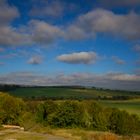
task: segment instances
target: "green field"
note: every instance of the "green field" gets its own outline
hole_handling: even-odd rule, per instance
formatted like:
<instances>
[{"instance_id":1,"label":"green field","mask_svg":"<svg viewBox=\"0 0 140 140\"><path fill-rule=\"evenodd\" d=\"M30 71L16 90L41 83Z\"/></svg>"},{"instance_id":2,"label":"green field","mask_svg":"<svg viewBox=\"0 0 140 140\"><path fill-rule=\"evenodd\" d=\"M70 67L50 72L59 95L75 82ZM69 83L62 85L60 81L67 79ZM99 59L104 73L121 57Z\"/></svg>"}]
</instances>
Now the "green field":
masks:
<instances>
[{"instance_id":1,"label":"green field","mask_svg":"<svg viewBox=\"0 0 140 140\"><path fill-rule=\"evenodd\" d=\"M100 101L100 103L108 107L118 108L122 110L126 110L128 112L132 114L138 114L140 117L140 99L131 99L133 100L119 101Z\"/></svg>"},{"instance_id":2,"label":"green field","mask_svg":"<svg viewBox=\"0 0 140 140\"><path fill-rule=\"evenodd\" d=\"M24 88L18 88L8 91L11 94L15 96L26 98L27 97L37 97L60 98L69 99L67 98L82 99L90 99L103 98L110 98L119 96L120 97L125 97L136 98L140 98L140 92L133 92L119 91L107 90L91 89L85 88L87 89L70 88L52 87L26 87Z\"/></svg>"},{"instance_id":3,"label":"green field","mask_svg":"<svg viewBox=\"0 0 140 140\"><path fill-rule=\"evenodd\" d=\"M107 107L113 107L128 111L130 113L134 113L139 115L140 117L140 92L119 91L112 90L108 90L89 88L78 88L60 87L21 87L19 88L15 88L7 92L11 94L11 95L23 98L30 99L71 99L79 99L77 100L86 99L92 99L97 100Z\"/></svg>"}]
</instances>

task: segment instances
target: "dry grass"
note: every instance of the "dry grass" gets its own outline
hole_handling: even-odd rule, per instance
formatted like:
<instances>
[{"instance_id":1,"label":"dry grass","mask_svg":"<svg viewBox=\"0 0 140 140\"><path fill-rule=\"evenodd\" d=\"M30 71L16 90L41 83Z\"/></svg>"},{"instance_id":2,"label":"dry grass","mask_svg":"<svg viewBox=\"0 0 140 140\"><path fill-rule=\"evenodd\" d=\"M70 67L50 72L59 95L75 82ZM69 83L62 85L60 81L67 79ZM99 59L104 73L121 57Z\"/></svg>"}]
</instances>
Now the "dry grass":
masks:
<instances>
[{"instance_id":1,"label":"dry grass","mask_svg":"<svg viewBox=\"0 0 140 140\"><path fill-rule=\"evenodd\" d=\"M140 136L132 136L134 137L124 136L126 137L116 135L112 133L106 132L105 132L87 131L79 129L53 129L45 127L37 126L36 127L32 127L32 129L27 132L18 131L20 132L16 133L18 132L9 132L2 135L0 135L0 140L6 140L10 138L14 138L17 140L31 140L29 139L36 140L47 140L47 138L46 134L52 134L54 136L60 136L65 138L69 140L140 140ZM0 132L2 132L1 130Z\"/></svg>"},{"instance_id":2,"label":"dry grass","mask_svg":"<svg viewBox=\"0 0 140 140\"><path fill-rule=\"evenodd\" d=\"M3 132L0 131L1 133L0 138L0 140L32 140L30 139L35 140L47 140L47 137L45 136L39 135L35 135L31 133L28 133L20 131L14 130L16 131L10 130L4 130L6 131L1 131Z\"/></svg>"}]
</instances>

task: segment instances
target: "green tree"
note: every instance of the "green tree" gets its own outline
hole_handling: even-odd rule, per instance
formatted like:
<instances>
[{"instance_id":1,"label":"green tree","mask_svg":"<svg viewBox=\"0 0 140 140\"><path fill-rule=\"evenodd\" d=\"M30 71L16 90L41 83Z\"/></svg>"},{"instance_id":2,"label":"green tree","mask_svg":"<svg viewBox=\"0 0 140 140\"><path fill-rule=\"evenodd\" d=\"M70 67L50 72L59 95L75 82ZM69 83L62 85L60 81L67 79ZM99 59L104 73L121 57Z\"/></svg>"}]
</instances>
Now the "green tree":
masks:
<instances>
[{"instance_id":1,"label":"green tree","mask_svg":"<svg viewBox=\"0 0 140 140\"><path fill-rule=\"evenodd\" d=\"M13 97L7 94L3 93L4 94L0 94L0 119L2 124L13 124L18 125L20 124L22 120L21 117L22 119L22 114L24 113L25 109L25 103L22 101L23 100L15 97Z\"/></svg>"},{"instance_id":2,"label":"green tree","mask_svg":"<svg viewBox=\"0 0 140 140\"><path fill-rule=\"evenodd\" d=\"M106 114L104 111L105 111L103 107L96 102L94 101L87 101L84 103L86 103L88 114L89 112L91 123L91 128L95 129L96 130L107 130L107 124L108 122Z\"/></svg>"},{"instance_id":3,"label":"green tree","mask_svg":"<svg viewBox=\"0 0 140 140\"><path fill-rule=\"evenodd\" d=\"M49 115L48 120L49 124L53 126L62 128L73 127L80 127L82 124L83 110L79 102L73 101L64 101L66 102L62 102L59 106L57 110L54 114Z\"/></svg>"},{"instance_id":4,"label":"green tree","mask_svg":"<svg viewBox=\"0 0 140 140\"><path fill-rule=\"evenodd\" d=\"M119 134L126 135L130 135L135 133L139 133L138 132L140 129L140 123L139 119L136 115L132 115L128 114L126 111L121 111L117 109L114 109L110 117L110 130L111 130L116 133Z\"/></svg>"},{"instance_id":5,"label":"green tree","mask_svg":"<svg viewBox=\"0 0 140 140\"><path fill-rule=\"evenodd\" d=\"M56 111L58 107L56 106L58 106L55 102L51 100L47 100L47 101L38 105L37 110L37 116L36 114L37 118L37 121L41 122L46 124L48 121L48 116L55 112L56 112Z\"/></svg>"}]
</instances>

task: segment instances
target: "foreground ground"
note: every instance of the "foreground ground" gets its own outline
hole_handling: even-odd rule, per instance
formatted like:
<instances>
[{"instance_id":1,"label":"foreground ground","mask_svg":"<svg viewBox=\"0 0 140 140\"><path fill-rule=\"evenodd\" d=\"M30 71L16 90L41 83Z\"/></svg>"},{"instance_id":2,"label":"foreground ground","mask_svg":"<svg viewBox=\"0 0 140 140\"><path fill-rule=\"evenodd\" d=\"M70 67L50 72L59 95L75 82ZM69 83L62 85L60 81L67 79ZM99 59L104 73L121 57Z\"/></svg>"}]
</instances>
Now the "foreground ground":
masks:
<instances>
[{"instance_id":1,"label":"foreground ground","mask_svg":"<svg viewBox=\"0 0 140 140\"><path fill-rule=\"evenodd\" d=\"M16 130L1 130L0 133L0 140L32 140L30 139L35 140L69 140L68 138L64 138L59 136L54 136L52 135L39 133L31 132Z\"/></svg>"},{"instance_id":2,"label":"foreground ground","mask_svg":"<svg viewBox=\"0 0 140 140\"><path fill-rule=\"evenodd\" d=\"M140 137L138 136L119 136L111 133L105 132L87 131L83 130L71 129L64 129L52 130L48 132L52 134L49 134L45 132L36 132L30 131L12 130L8 129L6 130L0 130L0 140L140 140Z\"/></svg>"}]
</instances>

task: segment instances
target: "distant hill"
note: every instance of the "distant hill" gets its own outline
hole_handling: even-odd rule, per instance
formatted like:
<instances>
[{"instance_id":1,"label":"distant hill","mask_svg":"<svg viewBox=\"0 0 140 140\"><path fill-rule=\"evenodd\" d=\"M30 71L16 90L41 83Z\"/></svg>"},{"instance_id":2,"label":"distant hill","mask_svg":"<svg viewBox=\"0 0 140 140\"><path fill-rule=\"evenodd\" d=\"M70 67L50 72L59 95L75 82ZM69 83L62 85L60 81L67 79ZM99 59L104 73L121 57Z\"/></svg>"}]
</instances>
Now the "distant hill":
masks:
<instances>
[{"instance_id":1,"label":"distant hill","mask_svg":"<svg viewBox=\"0 0 140 140\"><path fill-rule=\"evenodd\" d=\"M104 99L102 100L108 99L119 100L123 100L135 98L140 98L140 92L129 91L113 90L100 88L92 87L87 87L74 85L70 86L50 86L46 87L40 86L34 86L16 85L12 85L2 84L4 85L0 85L0 91L2 91L10 93L12 95L24 98L33 99Z\"/></svg>"}]
</instances>

